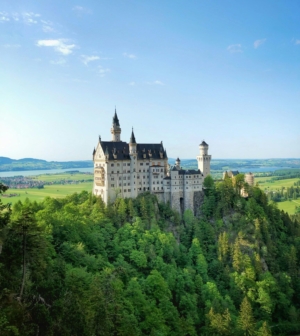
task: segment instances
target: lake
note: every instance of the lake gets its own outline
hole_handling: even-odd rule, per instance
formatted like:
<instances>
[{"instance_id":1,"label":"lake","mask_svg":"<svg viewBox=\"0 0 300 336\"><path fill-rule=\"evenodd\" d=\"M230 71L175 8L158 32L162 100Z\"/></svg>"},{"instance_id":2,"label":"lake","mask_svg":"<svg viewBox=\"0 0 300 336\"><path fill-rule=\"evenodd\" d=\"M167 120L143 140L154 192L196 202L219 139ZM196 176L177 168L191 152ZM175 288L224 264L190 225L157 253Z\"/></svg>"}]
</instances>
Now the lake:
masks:
<instances>
[{"instance_id":1,"label":"lake","mask_svg":"<svg viewBox=\"0 0 300 336\"><path fill-rule=\"evenodd\" d=\"M26 176L34 176L44 174L55 174L62 173L70 171L74 171L83 172L93 173L93 167L89 167L91 168L80 168L64 169L42 170L15 171L1 172L0 173L0 177ZM237 168L233 167L227 170L237 170L242 173L251 172L253 173L258 172L270 172L281 169L291 169L288 167L267 167L263 166L265 167L248 167L244 168L238 167ZM184 162L183 165L184 167Z\"/></svg>"}]
</instances>

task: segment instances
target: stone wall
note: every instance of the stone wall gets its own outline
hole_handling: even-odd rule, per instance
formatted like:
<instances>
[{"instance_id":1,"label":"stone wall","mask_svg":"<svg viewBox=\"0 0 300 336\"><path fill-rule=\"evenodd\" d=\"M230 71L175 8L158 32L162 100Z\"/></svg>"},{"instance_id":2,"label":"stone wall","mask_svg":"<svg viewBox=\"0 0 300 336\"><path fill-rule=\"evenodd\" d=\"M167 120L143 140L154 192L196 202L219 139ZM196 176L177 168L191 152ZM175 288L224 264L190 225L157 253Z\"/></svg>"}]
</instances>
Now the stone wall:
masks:
<instances>
[{"instance_id":1,"label":"stone wall","mask_svg":"<svg viewBox=\"0 0 300 336\"><path fill-rule=\"evenodd\" d=\"M193 198L193 202L194 208L193 206L194 215L197 216L200 214L200 206L203 204L204 200L204 191L202 190L203 191L198 191L194 192Z\"/></svg>"}]
</instances>

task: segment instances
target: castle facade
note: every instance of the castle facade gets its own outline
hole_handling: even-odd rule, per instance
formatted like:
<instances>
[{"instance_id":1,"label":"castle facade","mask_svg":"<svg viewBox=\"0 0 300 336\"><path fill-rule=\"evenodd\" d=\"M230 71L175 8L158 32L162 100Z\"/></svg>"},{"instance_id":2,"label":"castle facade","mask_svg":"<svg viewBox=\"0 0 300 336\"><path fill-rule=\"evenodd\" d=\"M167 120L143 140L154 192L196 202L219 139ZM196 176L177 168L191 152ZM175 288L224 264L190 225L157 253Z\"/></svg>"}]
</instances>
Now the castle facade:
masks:
<instances>
[{"instance_id":1,"label":"castle facade","mask_svg":"<svg viewBox=\"0 0 300 336\"><path fill-rule=\"evenodd\" d=\"M165 202L169 202L173 208L182 213L185 209L190 209L195 212L202 195L203 185L203 180L210 172L210 167L211 155L208 154L208 144L203 141L200 145L200 153L197 157L198 165L198 170L185 170L181 168L179 158L177 159L174 167L170 167L168 163L167 151L164 147L162 142L149 144L137 143L133 130L132 131L129 143L121 141L121 129L118 117L115 110L111 129L112 141L102 141L100 136L97 145L93 152L94 172L93 194L101 197L106 204L114 201L117 197L128 198L135 198L141 193L148 191L156 195L159 200Z\"/></svg>"}]
</instances>

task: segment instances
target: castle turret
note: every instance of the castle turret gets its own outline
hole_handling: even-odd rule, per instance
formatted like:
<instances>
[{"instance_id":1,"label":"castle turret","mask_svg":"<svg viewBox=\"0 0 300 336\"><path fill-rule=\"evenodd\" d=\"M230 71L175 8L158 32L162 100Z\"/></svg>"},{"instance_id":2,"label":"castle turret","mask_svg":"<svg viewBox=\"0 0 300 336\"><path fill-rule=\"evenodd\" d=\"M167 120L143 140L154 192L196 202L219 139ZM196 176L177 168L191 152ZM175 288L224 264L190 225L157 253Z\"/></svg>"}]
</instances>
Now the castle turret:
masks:
<instances>
[{"instance_id":1,"label":"castle turret","mask_svg":"<svg viewBox=\"0 0 300 336\"><path fill-rule=\"evenodd\" d=\"M209 146L205 141L201 141L203 142L199 145L200 153L200 154L198 157L197 155L198 167L202 173L204 177L204 178L208 175L210 174L210 167L211 155L208 155L208 150Z\"/></svg>"},{"instance_id":2,"label":"castle turret","mask_svg":"<svg viewBox=\"0 0 300 336\"><path fill-rule=\"evenodd\" d=\"M180 164L181 162L179 158L177 158L177 160L175 162L175 166L179 171L180 169Z\"/></svg>"},{"instance_id":3,"label":"castle turret","mask_svg":"<svg viewBox=\"0 0 300 336\"><path fill-rule=\"evenodd\" d=\"M136 154L136 148L137 146L135 137L134 132L132 127L132 131L129 143L129 149L130 155Z\"/></svg>"},{"instance_id":4,"label":"castle turret","mask_svg":"<svg viewBox=\"0 0 300 336\"><path fill-rule=\"evenodd\" d=\"M121 140L120 136L121 134L121 130L119 120L117 116L116 110L115 108L115 113L113 119L111 131L112 137L112 141L115 142L120 142Z\"/></svg>"}]
</instances>

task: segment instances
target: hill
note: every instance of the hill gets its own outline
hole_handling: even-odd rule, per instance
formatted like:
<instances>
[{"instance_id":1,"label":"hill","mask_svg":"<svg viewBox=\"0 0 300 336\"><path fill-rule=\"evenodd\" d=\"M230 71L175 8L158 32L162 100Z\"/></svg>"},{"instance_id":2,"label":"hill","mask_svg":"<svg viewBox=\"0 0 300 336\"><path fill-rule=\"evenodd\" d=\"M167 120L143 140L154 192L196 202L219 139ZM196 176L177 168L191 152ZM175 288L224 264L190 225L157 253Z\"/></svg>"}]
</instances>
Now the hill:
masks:
<instances>
[{"instance_id":1,"label":"hill","mask_svg":"<svg viewBox=\"0 0 300 336\"><path fill-rule=\"evenodd\" d=\"M84 168L88 168L93 167L93 160L75 161L67 161L63 162L57 161L49 161L31 158L24 158L17 160L6 157L0 157L0 171L15 171L38 170L42 170L61 169Z\"/></svg>"},{"instance_id":2,"label":"hill","mask_svg":"<svg viewBox=\"0 0 300 336\"><path fill-rule=\"evenodd\" d=\"M249 199L241 199L238 187L233 185L231 179L216 183L211 179L206 179L205 184L207 188L199 217L194 217L189 209L182 216L165 204L159 203L154 195L146 193L135 199L117 199L115 203L105 206L101 200L85 191L62 199L47 198L41 203L25 201L14 205L11 216L2 208L0 220L2 231L0 257L1 272L0 293L0 335L127 335L265 335L295 335L300 333L300 283L299 279L300 233L300 223L277 209L276 205L269 204L265 194L257 187L249 188Z\"/></svg>"}]
</instances>

